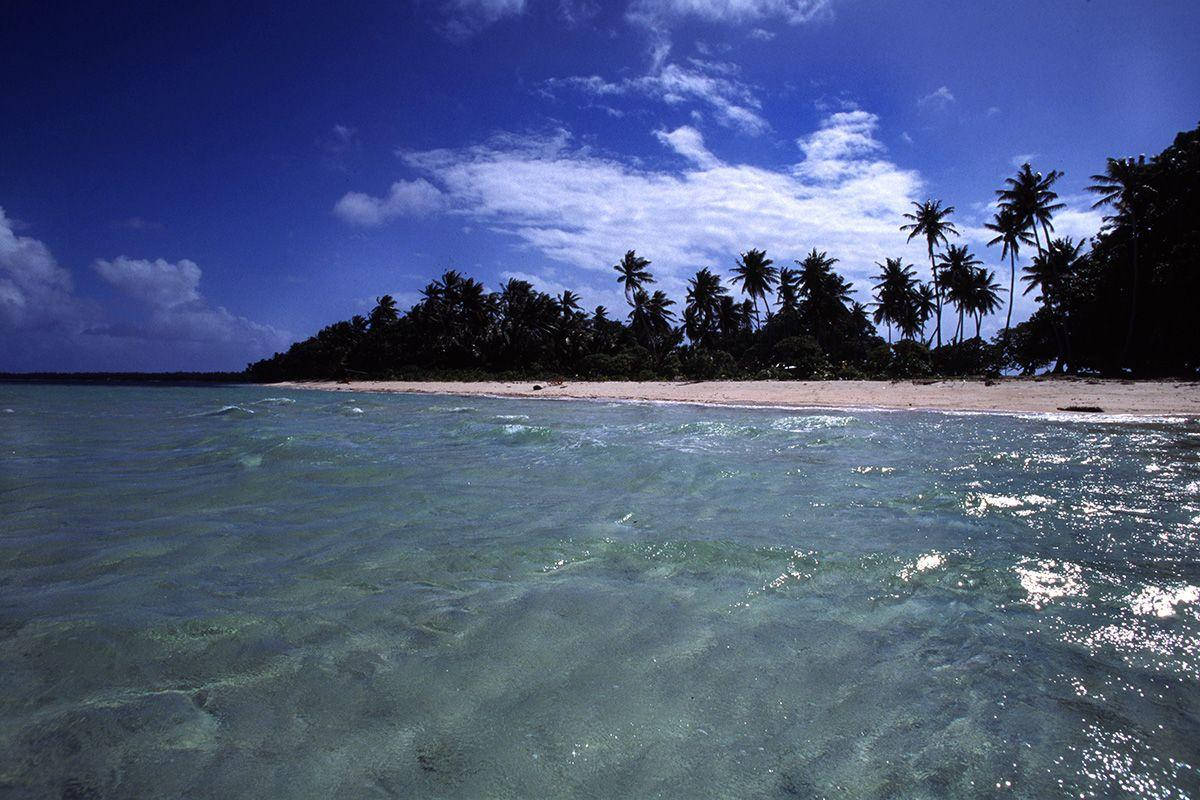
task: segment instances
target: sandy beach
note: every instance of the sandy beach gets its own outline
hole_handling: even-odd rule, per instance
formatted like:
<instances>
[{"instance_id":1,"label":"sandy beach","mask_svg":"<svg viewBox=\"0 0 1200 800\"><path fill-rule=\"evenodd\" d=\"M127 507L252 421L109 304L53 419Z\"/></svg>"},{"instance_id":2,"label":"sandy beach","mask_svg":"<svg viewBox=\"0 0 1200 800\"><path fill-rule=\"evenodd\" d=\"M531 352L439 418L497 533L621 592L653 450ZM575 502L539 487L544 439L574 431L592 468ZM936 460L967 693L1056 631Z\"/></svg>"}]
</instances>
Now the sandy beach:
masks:
<instances>
[{"instance_id":1,"label":"sandy beach","mask_svg":"<svg viewBox=\"0 0 1200 800\"><path fill-rule=\"evenodd\" d=\"M1177 416L1200 417L1200 383L1181 381L1131 381L1060 378L1008 378L991 381L971 380L826 381L582 382L568 381L558 385L542 382L420 382L412 381L291 382L275 384L282 387L359 392L386 392L538 398L699 403L759 406L865 408L1026 413L1080 412L1148 416Z\"/></svg>"}]
</instances>

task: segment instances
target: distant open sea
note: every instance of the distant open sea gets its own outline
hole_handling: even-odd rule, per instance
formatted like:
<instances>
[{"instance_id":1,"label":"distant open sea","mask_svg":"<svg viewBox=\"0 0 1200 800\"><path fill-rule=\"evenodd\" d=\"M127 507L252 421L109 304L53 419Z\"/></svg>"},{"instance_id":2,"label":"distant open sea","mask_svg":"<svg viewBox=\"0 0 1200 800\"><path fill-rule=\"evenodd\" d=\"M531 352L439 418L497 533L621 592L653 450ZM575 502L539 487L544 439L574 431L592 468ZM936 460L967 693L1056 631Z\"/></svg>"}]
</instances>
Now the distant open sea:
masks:
<instances>
[{"instance_id":1,"label":"distant open sea","mask_svg":"<svg viewBox=\"0 0 1200 800\"><path fill-rule=\"evenodd\" d=\"M1200 426L1180 420L1129 422L913 412L810 411L331 393L250 387L163 388L0 385L0 798L560 798L695 798L1200 797Z\"/></svg>"}]
</instances>

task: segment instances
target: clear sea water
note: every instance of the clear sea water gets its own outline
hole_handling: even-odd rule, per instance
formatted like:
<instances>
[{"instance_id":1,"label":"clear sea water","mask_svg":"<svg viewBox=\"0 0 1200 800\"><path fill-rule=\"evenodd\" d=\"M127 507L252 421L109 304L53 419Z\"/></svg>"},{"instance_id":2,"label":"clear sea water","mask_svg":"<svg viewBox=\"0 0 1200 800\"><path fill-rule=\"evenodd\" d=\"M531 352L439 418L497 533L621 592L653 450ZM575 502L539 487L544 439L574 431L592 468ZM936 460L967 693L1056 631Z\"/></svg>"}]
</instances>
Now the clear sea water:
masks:
<instances>
[{"instance_id":1,"label":"clear sea water","mask_svg":"<svg viewBox=\"0 0 1200 800\"><path fill-rule=\"evenodd\" d=\"M776 410L329 393L258 388L115 388L0 385L0 797L169 798L574 797L691 798L1198 797L1200 779L1200 425L1189 421L1123 422L987 415Z\"/></svg>"}]
</instances>

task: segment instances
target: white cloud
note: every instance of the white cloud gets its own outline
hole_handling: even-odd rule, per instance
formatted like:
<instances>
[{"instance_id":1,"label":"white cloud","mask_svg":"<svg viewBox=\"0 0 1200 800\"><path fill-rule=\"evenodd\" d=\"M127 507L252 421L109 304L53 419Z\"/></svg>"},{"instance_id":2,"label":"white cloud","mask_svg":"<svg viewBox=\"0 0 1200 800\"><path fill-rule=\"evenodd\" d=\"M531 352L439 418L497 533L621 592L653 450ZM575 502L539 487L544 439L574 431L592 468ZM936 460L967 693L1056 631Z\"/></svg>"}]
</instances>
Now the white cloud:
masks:
<instances>
[{"instance_id":1,"label":"white cloud","mask_svg":"<svg viewBox=\"0 0 1200 800\"><path fill-rule=\"evenodd\" d=\"M910 134L906 131L902 132L900 137L905 143L909 145L913 145L914 141Z\"/></svg>"},{"instance_id":2,"label":"white cloud","mask_svg":"<svg viewBox=\"0 0 1200 800\"><path fill-rule=\"evenodd\" d=\"M199 292L202 271L196 263L186 259L171 263L163 259L147 260L119 256L111 260L96 260L93 269L113 286L150 307L150 318L144 323L122 323L94 326L88 334L129 339L142 339L158 342L182 342L200 344L229 344L250 354L266 354L286 343L286 335L275 329L233 314L223 307L211 307Z\"/></svg>"},{"instance_id":3,"label":"white cloud","mask_svg":"<svg viewBox=\"0 0 1200 800\"><path fill-rule=\"evenodd\" d=\"M816 245L842 260L839 266L865 290L876 260L905 253L912 261L923 255L918 247L907 245L898 224L921 189L921 177L882 158L882 145L872 137L878 120L867 112L843 112L828 116L819 131L800 140L809 148L806 159L790 169L776 170L741 164L723 164L704 148L699 135L686 129L660 133L660 139L691 159L694 165L679 173L644 170L574 147L560 136L519 140L506 136L476 147L407 153L404 160L443 186L454 214L512 236L522 246L580 270L565 283L589 284L588 274L605 286L613 263L630 247L654 261L652 269L663 287L678 297L686 277L702 265L726 272L738 253L750 247L765 247L778 261L799 257Z\"/></svg>"},{"instance_id":4,"label":"white cloud","mask_svg":"<svg viewBox=\"0 0 1200 800\"><path fill-rule=\"evenodd\" d=\"M865 111L858 110L834 113L826 117L822 122L819 130L797 140L797 144L805 156L805 160L795 167L796 174L819 181L828 181L844 179L853 173L873 170L878 162L871 161L868 157L883 150L883 145L874 137L878 122L878 116Z\"/></svg>"},{"instance_id":5,"label":"white cloud","mask_svg":"<svg viewBox=\"0 0 1200 800\"><path fill-rule=\"evenodd\" d=\"M136 259L121 256L111 261L97 259L93 268L110 283L128 294L153 306L167 308L200 299L198 286L201 275L199 267L192 261L184 259L174 264L159 258L153 261Z\"/></svg>"},{"instance_id":6,"label":"white cloud","mask_svg":"<svg viewBox=\"0 0 1200 800\"><path fill-rule=\"evenodd\" d=\"M799 25L830 14L832 6L831 0L635 0L626 14L630 21L652 28L660 28L678 19L696 18L707 22L729 24L753 23L765 20L777 19L792 25Z\"/></svg>"},{"instance_id":7,"label":"white cloud","mask_svg":"<svg viewBox=\"0 0 1200 800\"><path fill-rule=\"evenodd\" d=\"M410 181L398 181L392 184L387 196L378 198L359 192L348 192L335 204L334 213L348 223L363 226L377 226L390 219L406 215L420 216L442 209L444 199L440 190L423 178Z\"/></svg>"},{"instance_id":8,"label":"white cloud","mask_svg":"<svg viewBox=\"0 0 1200 800\"><path fill-rule=\"evenodd\" d=\"M1012 167L1019 169L1026 163L1031 163L1041 154L1035 153L1025 153L1013 155L1009 162Z\"/></svg>"},{"instance_id":9,"label":"white cloud","mask_svg":"<svg viewBox=\"0 0 1200 800\"><path fill-rule=\"evenodd\" d=\"M5 215L4 209L0 207L0 326L17 328L49 325L76 315L78 304L72 293L72 280L69 272L59 266L49 250L41 241L27 236L20 236L15 233L15 222Z\"/></svg>"},{"instance_id":10,"label":"white cloud","mask_svg":"<svg viewBox=\"0 0 1200 800\"><path fill-rule=\"evenodd\" d=\"M680 155L692 162L702 169L709 169L720 166L722 162L711 153L704 145L703 138L699 131L689 126L682 126L671 132L660 130L655 132L655 136L665 145L673 149Z\"/></svg>"},{"instance_id":11,"label":"white cloud","mask_svg":"<svg viewBox=\"0 0 1200 800\"><path fill-rule=\"evenodd\" d=\"M918 107L924 110L937 111L945 110L952 103L957 100L947 87L943 85L936 90L918 99L917 103Z\"/></svg>"},{"instance_id":12,"label":"white cloud","mask_svg":"<svg viewBox=\"0 0 1200 800\"><path fill-rule=\"evenodd\" d=\"M987 117L992 117L1001 114L1001 109L997 106L991 106L987 108L985 113Z\"/></svg>"},{"instance_id":13,"label":"white cloud","mask_svg":"<svg viewBox=\"0 0 1200 800\"><path fill-rule=\"evenodd\" d=\"M775 33L763 28L754 28L747 34L749 38L761 41L769 41L774 39L776 35Z\"/></svg>"},{"instance_id":14,"label":"white cloud","mask_svg":"<svg viewBox=\"0 0 1200 800\"><path fill-rule=\"evenodd\" d=\"M691 67L673 63L654 67L649 74L616 82L610 82L597 75L552 79L545 84L548 91L563 88L573 89L597 97L615 97L634 94L653 98L674 107L697 101L710 107L718 123L749 135L757 135L770 130L770 124L760 115L761 105L750 87L733 77L738 67L727 63L690 59Z\"/></svg>"}]
</instances>

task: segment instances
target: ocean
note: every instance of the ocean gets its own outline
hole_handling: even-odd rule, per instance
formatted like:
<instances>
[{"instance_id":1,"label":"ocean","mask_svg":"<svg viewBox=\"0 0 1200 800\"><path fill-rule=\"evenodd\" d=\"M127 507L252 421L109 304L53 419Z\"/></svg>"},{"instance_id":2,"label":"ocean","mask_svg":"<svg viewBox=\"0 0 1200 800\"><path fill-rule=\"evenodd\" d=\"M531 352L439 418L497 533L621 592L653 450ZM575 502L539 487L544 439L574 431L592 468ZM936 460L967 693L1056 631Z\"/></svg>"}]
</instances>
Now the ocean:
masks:
<instances>
[{"instance_id":1,"label":"ocean","mask_svg":"<svg viewBox=\"0 0 1200 800\"><path fill-rule=\"evenodd\" d=\"M916 412L800 410L332 393L260 387L116 387L0 385L0 797L215 797L707 798L1196 797L1200 789L1200 430L1196 422Z\"/></svg>"}]
</instances>

